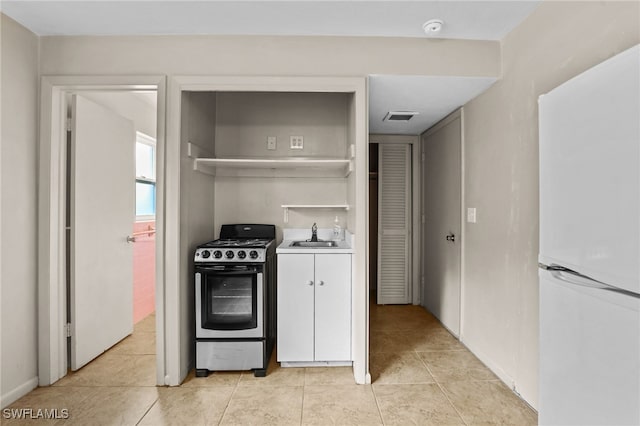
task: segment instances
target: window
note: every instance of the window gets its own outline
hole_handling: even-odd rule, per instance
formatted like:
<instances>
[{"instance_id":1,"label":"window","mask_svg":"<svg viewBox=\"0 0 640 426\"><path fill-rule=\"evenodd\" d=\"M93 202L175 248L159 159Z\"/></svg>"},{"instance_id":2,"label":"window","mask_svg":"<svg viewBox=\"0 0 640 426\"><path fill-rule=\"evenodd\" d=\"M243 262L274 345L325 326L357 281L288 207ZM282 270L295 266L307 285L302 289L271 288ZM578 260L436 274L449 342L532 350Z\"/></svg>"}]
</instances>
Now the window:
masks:
<instances>
[{"instance_id":1,"label":"window","mask_svg":"<svg viewBox=\"0 0 640 426\"><path fill-rule=\"evenodd\" d=\"M156 176L155 172L156 166L156 140L142 133L137 132L136 143L136 219L140 221L155 218L156 192Z\"/></svg>"}]
</instances>

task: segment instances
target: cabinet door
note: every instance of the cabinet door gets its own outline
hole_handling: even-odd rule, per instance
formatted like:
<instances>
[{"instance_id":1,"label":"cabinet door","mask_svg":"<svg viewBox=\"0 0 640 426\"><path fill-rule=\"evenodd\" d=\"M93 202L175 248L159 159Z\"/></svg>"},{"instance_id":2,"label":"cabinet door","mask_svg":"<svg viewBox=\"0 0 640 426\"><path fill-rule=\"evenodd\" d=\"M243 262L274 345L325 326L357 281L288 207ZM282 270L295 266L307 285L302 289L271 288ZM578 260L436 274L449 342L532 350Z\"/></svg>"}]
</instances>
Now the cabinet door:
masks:
<instances>
[{"instance_id":1,"label":"cabinet door","mask_svg":"<svg viewBox=\"0 0 640 426\"><path fill-rule=\"evenodd\" d=\"M277 257L278 261L277 298L277 361L314 361L314 254L279 254Z\"/></svg>"},{"instance_id":2,"label":"cabinet door","mask_svg":"<svg viewBox=\"0 0 640 426\"><path fill-rule=\"evenodd\" d=\"M347 361L351 359L351 254L316 254L315 259L315 361Z\"/></svg>"}]
</instances>

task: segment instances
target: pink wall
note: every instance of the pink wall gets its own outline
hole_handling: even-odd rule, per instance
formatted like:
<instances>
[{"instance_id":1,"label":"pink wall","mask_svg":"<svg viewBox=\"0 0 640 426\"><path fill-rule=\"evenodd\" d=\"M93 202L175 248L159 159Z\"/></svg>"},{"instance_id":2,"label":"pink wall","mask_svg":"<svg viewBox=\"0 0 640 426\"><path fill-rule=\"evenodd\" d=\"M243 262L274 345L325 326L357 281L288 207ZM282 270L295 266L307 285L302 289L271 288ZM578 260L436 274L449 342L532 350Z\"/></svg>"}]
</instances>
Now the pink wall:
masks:
<instances>
[{"instance_id":1,"label":"pink wall","mask_svg":"<svg viewBox=\"0 0 640 426\"><path fill-rule=\"evenodd\" d=\"M136 323L155 311L155 234L145 235L136 236L136 241L134 245L134 282L133 286L134 292L133 298L134 304L133 320ZM155 229L155 221L139 222L134 223L134 231L135 233L151 229Z\"/></svg>"}]
</instances>

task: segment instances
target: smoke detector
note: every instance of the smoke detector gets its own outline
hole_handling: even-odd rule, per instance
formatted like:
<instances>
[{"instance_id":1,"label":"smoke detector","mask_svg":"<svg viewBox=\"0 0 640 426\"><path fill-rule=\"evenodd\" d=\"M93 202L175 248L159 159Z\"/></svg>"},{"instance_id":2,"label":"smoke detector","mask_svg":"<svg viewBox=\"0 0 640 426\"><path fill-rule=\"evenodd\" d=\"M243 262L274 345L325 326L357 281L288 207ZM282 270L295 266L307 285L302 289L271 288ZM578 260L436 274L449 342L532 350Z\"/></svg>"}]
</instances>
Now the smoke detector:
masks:
<instances>
[{"instance_id":1,"label":"smoke detector","mask_svg":"<svg viewBox=\"0 0 640 426\"><path fill-rule=\"evenodd\" d=\"M439 34L442 28L444 23L442 20L438 19L433 19L429 20L423 24L423 29L426 35L429 36L434 36Z\"/></svg>"},{"instance_id":2,"label":"smoke detector","mask_svg":"<svg viewBox=\"0 0 640 426\"><path fill-rule=\"evenodd\" d=\"M389 111L383 119L383 121L388 121L407 122L416 115L420 114L416 111Z\"/></svg>"}]
</instances>

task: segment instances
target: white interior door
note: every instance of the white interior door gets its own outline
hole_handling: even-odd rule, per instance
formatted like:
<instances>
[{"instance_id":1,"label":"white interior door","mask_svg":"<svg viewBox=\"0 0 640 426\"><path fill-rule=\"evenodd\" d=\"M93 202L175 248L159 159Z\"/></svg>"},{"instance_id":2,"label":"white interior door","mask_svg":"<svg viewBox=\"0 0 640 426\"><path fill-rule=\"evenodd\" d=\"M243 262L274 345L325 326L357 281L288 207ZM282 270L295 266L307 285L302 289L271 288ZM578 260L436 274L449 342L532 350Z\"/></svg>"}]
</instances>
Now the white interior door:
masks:
<instances>
[{"instance_id":1,"label":"white interior door","mask_svg":"<svg viewBox=\"0 0 640 426\"><path fill-rule=\"evenodd\" d=\"M461 119L459 115L454 120L449 120L422 135L423 159L423 180L422 184L423 198L423 274L422 305L437 317L454 334L459 335L460 323L460 281L461 185Z\"/></svg>"},{"instance_id":2,"label":"white interior door","mask_svg":"<svg viewBox=\"0 0 640 426\"><path fill-rule=\"evenodd\" d=\"M77 370L131 333L133 329L133 245L127 242L127 236L132 232L135 213L135 129L132 122L99 105L80 96L74 95L72 101L71 147L70 176L70 267L71 369Z\"/></svg>"},{"instance_id":3,"label":"white interior door","mask_svg":"<svg viewBox=\"0 0 640 426\"><path fill-rule=\"evenodd\" d=\"M406 304L411 302L411 206L411 148L409 144L402 143L394 144L379 144L379 156L378 179L379 188L378 245L378 269L377 304Z\"/></svg>"}]
</instances>

